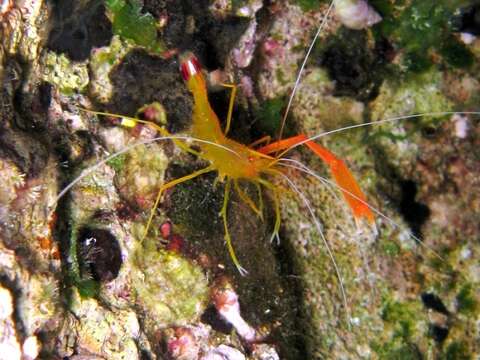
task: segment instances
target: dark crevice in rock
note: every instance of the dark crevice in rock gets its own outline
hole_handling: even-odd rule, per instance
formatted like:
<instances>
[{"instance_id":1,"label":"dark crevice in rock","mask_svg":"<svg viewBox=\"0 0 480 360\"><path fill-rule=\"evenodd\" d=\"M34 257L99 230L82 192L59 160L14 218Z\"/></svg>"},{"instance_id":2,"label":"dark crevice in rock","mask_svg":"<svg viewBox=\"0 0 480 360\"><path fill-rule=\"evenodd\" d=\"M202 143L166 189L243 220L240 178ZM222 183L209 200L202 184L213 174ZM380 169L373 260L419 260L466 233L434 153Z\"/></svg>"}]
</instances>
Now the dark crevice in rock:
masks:
<instances>
[{"instance_id":1,"label":"dark crevice in rock","mask_svg":"<svg viewBox=\"0 0 480 360\"><path fill-rule=\"evenodd\" d=\"M369 101L376 98L385 73L385 66L388 62L389 55L393 48L386 40L377 42L374 48L369 48L367 44L368 41L366 32L343 29L338 33L340 34L327 40L324 50L321 50L319 58L319 65L326 67L330 77L336 82L335 96L350 96L361 101Z\"/></svg>"},{"instance_id":2,"label":"dark crevice in rock","mask_svg":"<svg viewBox=\"0 0 480 360\"><path fill-rule=\"evenodd\" d=\"M458 15L453 19L454 30L460 32L469 33L477 36L480 35L480 4L477 3L470 6L464 8L460 10Z\"/></svg>"},{"instance_id":3,"label":"dark crevice in rock","mask_svg":"<svg viewBox=\"0 0 480 360\"><path fill-rule=\"evenodd\" d=\"M415 182L410 180L400 180L401 194L400 205L400 211L406 221L411 229L413 234L418 237L421 237L421 229L424 223L426 222L430 215L430 209L426 205L421 203L416 200L417 190L417 186Z\"/></svg>"},{"instance_id":4,"label":"dark crevice in rock","mask_svg":"<svg viewBox=\"0 0 480 360\"><path fill-rule=\"evenodd\" d=\"M289 241L283 240L275 250L279 265L279 272L282 277L284 289L288 289L288 298L282 299L285 303L284 306L290 308L289 318L291 322L288 329L283 329L280 335L282 337L280 351L281 358L292 359L306 358L307 341L307 337L304 330L311 325L307 325L311 320L304 299L306 288L300 277L295 275L303 273L299 267L300 265L295 261L294 256L295 251ZM287 239L287 234L281 232L280 238ZM275 341L275 332L272 337Z\"/></svg>"},{"instance_id":5,"label":"dark crevice in rock","mask_svg":"<svg viewBox=\"0 0 480 360\"><path fill-rule=\"evenodd\" d=\"M224 320L219 314L213 305L207 308L201 317L201 321L206 324L210 325L214 330L228 335L232 332L233 326L229 323Z\"/></svg>"},{"instance_id":6,"label":"dark crevice in rock","mask_svg":"<svg viewBox=\"0 0 480 360\"><path fill-rule=\"evenodd\" d=\"M413 235L421 240L422 237L422 227L428 219L431 212L428 206L422 203L417 200L417 183L400 175L398 170L390 163L387 155L381 147L374 144L371 147L376 159L375 163L376 171L379 175L378 190L384 193L395 205L405 221L406 221Z\"/></svg>"},{"instance_id":7,"label":"dark crevice in rock","mask_svg":"<svg viewBox=\"0 0 480 360\"><path fill-rule=\"evenodd\" d=\"M105 14L105 7L102 0L93 0L85 2L81 2L73 0L49 0L53 5L53 25L48 39L47 46L49 49L58 53L65 53L71 60L78 61L86 60L89 56L92 48L104 46L108 45L112 36L111 24Z\"/></svg>"},{"instance_id":8,"label":"dark crevice in rock","mask_svg":"<svg viewBox=\"0 0 480 360\"><path fill-rule=\"evenodd\" d=\"M430 324L429 327L429 336L430 336L438 343L443 343L446 339L447 338L449 333L449 329L446 327L434 324Z\"/></svg>"},{"instance_id":9,"label":"dark crevice in rock","mask_svg":"<svg viewBox=\"0 0 480 360\"><path fill-rule=\"evenodd\" d=\"M185 130L190 123L192 111L192 99L184 84L179 71L177 62L173 60L166 60L149 54L143 50L133 50L125 56L123 60L112 72L110 76L114 89L112 100L107 107L107 111L127 115L135 115L136 111L144 105L157 101L163 105L168 115L168 131L175 132Z\"/></svg>"},{"instance_id":10,"label":"dark crevice in rock","mask_svg":"<svg viewBox=\"0 0 480 360\"><path fill-rule=\"evenodd\" d=\"M425 307L428 309L434 310L440 313L447 315L449 315L449 312L440 298L436 295L432 293L422 293L421 296L422 301Z\"/></svg>"},{"instance_id":11,"label":"dark crevice in rock","mask_svg":"<svg viewBox=\"0 0 480 360\"><path fill-rule=\"evenodd\" d=\"M118 241L112 233L104 229L95 229L86 227L79 230L78 239L78 253L79 261L81 265L81 269L85 270L90 273L84 276L91 275L95 281L105 282L110 282L118 276L122 262L121 250Z\"/></svg>"},{"instance_id":12,"label":"dark crevice in rock","mask_svg":"<svg viewBox=\"0 0 480 360\"><path fill-rule=\"evenodd\" d=\"M27 334L25 334L25 326L22 321L21 315L19 311L19 306L18 302L22 296L22 284L18 282L18 279L10 278L5 274L0 274L0 285L8 290L9 290L12 300L13 310L12 317L17 334L22 337L26 338Z\"/></svg>"}]
</instances>

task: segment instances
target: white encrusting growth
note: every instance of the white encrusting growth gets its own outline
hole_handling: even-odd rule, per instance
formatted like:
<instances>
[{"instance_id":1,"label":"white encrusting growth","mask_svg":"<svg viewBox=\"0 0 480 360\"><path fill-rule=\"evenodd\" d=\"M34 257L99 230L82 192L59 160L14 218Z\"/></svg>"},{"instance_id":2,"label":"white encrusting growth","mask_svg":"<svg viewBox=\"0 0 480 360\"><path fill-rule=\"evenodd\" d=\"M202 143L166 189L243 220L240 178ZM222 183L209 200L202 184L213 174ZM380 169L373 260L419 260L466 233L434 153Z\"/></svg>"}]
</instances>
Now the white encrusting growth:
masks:
<instances>
[{"instance_id":1,"label":"white encrusting growth","mask_svg":"<svg viewBox=\"0 0 480 360\"><path fill-rule=\"evenodd\" d=\"M246 341L251 342L255 340L256 334L255 330L243 319L240 313L240 305L238 300L238 296L234 290L228 287L216 290L213 296L213 300L218 313L229 323L233 326L240 337Z\"/></svg>"},{"instance_id":2,"label":"white encrusting growth","mask_svg":"<svg viewBox=\"0 0 480 360\"><path fill-rule=\"evenodd\" d=\"M335 12L336 16L343 25L351 29L358 30L364 29L372 26L382 20L381 16L370 6L366 0L335 0Z\"/></svg>"},{"instance_id":3,"label":"white encrusting growth","mask_svg":"<svg viewBox=\"0 0 480 360\"><path fill-rule=\"evenodd\" d=\"M239 350L227 345L222 344L212 349L207 353L203 356L202 356L200 360L244 360L246 359L245 355L240 352Z\"/></svg>"},{"instance_id":4,"label":"white encrusting growth","mask_svg":"<svg viewBox=\"0 0 480 360\"><path fill-rule=\"evenodd\" d=\"M451 119L454 123L455 127L455 134L458 138L463 139L467 138L469 127L469 122L467 117L463 115L459 114L454 114Z\"/></svg>"},{"instance_id":5,"label":"white encrusting growth","mask_svg":"<svg viewBox=\"0 0 480 360\"><path fill-rule=\"evenodd\" d=\"M475 35L469 33L463 32L464 33L460 33L460 39L464 44L469 45L473 44L477 38Z\"/></svg>"}]
</instances>

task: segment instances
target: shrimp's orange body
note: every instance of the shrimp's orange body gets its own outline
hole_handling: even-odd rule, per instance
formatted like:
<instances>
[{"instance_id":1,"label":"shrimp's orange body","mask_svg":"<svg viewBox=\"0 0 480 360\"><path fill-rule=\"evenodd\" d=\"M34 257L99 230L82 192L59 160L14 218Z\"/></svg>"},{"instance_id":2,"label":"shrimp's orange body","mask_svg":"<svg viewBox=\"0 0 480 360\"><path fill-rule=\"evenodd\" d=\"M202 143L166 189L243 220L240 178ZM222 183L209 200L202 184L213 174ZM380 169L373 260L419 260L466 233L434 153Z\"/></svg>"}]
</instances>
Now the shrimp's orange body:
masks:
<instances>
[{"instance_id":1,"label":"shrimp's orange body","mask_svg":"<svg viewBox=\"0 0 480 360\"><path fill-rule=\"evenodd\" d=\"M186 83L194 98L194 104L191 136L206 142L198 144L201 150L200 156L210 162L210 166L199 172L192 174L192 177L208 171L217 171L220 181L227 179L225 190L224 204L221 214L224 220L225 236L231 258L241 273L245 271L240 265L234 253L226 221L226 211L231 182L232 180L238 193L260 217L262 213L255 205L240 189L237 182L238 179L245 179L273 190L277 217L272 238L278 235L280 223L280 216L277 191L274 185L265 179L265 175L278 175L281 171L281 167L276 165L280 158L269 155L304 143L329 166L336 183L342 192L357 221L365 218L370 224L374 223L374 216L367 203L366 198L353 176L343 161L323 147L309 140L307 136L301 135L278 141L262 147L256 150L228 138L222 130L217 116L209 104L206 84L198 61L193 54L187 53L181 60L181 72ZM228 130L232 104L231 100L227 125ZM177 183L189 179L175 179L172 183ZM168 183L165 187L170 187Z\"/></svg>"}]
</instances>

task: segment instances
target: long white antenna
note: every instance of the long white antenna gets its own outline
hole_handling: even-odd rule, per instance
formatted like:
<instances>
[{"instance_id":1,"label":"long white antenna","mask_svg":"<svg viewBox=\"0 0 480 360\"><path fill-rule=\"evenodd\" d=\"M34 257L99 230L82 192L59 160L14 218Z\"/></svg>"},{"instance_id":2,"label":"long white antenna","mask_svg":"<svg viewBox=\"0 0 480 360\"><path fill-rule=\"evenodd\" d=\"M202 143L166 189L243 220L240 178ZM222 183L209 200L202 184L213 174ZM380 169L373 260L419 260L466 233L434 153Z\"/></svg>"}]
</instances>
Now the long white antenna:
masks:
<instances>
[{"instance_id":1,"label":"long white antenna","mask_svg":"<svg viewBox=\"0 0 480 360\"><path fill-rule=\"evenodd\" d=\"M300 67L293 89L289 98L288 104L283 116L281 126L278 137L278 140L281 140L286 120L288 115L295 95L305 68L306 64L316 42L316 41L323 30L327 22L329 16L334 6L335 0L333 0L330 5L325 14L320 25L317 30L316 34L311 42L308 50Z\"/></svg>"},{"instance_id":2,"label":"long white antenna","mask_svg":"<svg viewBox=\"0 0 480 360\"><path fill-rule=\"evenodd\" d=\"M112 159L122 154L127 152L136 147L141 145L145 145L159 141L166 140L187 140L194 141L211 145L216 146L232 153L239 156L235 151L225 146L208 141L188 136L177 136L173 135L171 136L164 136L146 140L135 143L125 147L118 151L101 160L97 163L86 169L82 171L82 173L65 187L57 196L52 206L55 206L62 197L74 186L81 180L93 172L98 168Z\"/></svg>"},{"instance_id":3,"label":"long white antenna","mask_svg":"<svg viewBox=\"0 0 480 360\"><path fill-rule=\"evenodd\" d=\"M287 149L282 152L280 156L282 156L288 152L292 149L297 147L310 141L312 141L325 136L353 129L374 125L378 125L386 123L389 123L426 116L431 117L437 116L452 115L480 115L480 112L476 111L448 111L444 112L430 112L407 115L398 116L390 118L380 120L376 121L371 121L364 123L351 125L336 129L324 132L310 137L293 145Z\"/></svg>"},{"instance_id":4,"label":"long white antenna","mask_svg":"<svg viewBox=\"0 0 480 360\"><path fill-rule=\"evenodd\" d=\"M322 226L317 218L313 209L310 203L306 197L289 177L282 173L280 174L287 182L294 191L302 200L304 204L307 208L314 222L316 228L325 246L328 255L331 260L337 277L339 282L341 293L342 298L347 318L347 323L350 328L350 321L351 323L350 311L347 299L347 296L342 276L341 275L340 269L336 261L331 248L322 230Z\"/></svg>"}]
</instances>

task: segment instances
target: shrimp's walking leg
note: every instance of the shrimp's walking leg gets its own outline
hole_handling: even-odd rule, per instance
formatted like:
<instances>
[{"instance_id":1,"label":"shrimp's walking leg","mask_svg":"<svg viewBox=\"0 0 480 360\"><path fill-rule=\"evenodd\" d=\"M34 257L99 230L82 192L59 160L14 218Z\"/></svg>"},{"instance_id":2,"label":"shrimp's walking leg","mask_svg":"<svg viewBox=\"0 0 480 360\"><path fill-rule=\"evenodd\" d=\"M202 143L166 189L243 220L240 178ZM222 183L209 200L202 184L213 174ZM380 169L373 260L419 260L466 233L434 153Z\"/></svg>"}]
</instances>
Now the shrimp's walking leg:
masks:
<instances>
[{"instance_id":1,"label":"shrimp's walking leg","mask_svg":"<svg viewBox=\"0 0 480 360\"><path fill-rule=\"evenodd\" d=\"M272 242L275 238L277 241L277 245L281 244L280 243L280 240L279 233L281 222L280 206L279 195L278 193L275 189L274 193L274 197L275 211L276 217L274 226L274 230L271 237L270 242Z\"/></svg>"},{"instance_id":2,"label":"shrimp's walking leg","mask_svg":"<svg viewBox=\"0 0 480 360\"><path fill-rule=\"evenodd\" d=\"M237 86L233 84L229 84L223 83L221 85L228 88L231 88L231 92L230 97L228 110L226 123L226 127L224 132L225 136L229 131L231 123L231 120L233 112L234 102L237 90Z\"/></svg>"},{"instance_id":3,"label":"shrimp's walking leg","mask_svg":"<svg viewBox=\"0 0 480 360\"><path fill-rule=\"evenodd\" d=\"M353 213L355 220L358 221L364 218L371 224L375 223L374 214L370 209L366 200L366 197L360 188L357 182L343 160L340 159L327 149L312 141L309 141L306 135L302 134L272 143L257 150L259 152L265 154L269 154L289 148L300 143L304 143L330 167L331 172L343 195Z\"/></svg>"},{"instance_id":4,"label":"shrimp's walking leg","mask_svg":"<svg viewBox=\"0 0 480 360\"><path fill-rule=\"evenodd\" d=\"M225 187L224 199L222 208L220 214L222 217L224 225L225 239L228 251L231 258L234 264L238 270L241 275L244 276L248 274L247 270L242 267L234 251L230 235L228 230L227 213L229 195L231 187L231 180L227 180Z\"/></svg>"},{"instance_id":5,"label":"shrimp's walking leg","mask_svg":"<svg viewBox=\"0 0 480 360\"><path fill-rule=\"evenodd\" d=\"M234 187L236 191L242 200L243 201L249 205L252 210L256 213L259 218L263 220L263 214L261 210L262 209L261 207L257 207L254 202L241 188L237 180L235 178L234 183Z\"/></svg>"},{"instance_id":6,"label":"shrimp's walking leg","mask_svg":"<svg viewBox=\"0 0 480 360\"><path fill-rule=\"evenodd\" d=\"M269 189L273 192L273 196L275 209L275 213L276 217L275 220L274 229L270 239L270 243L271 241L272 243L275 238L277 240L277 244L281 243L280 242L279 232L281 223L280 204L278 191L275 186L271 183L263 179L257 179L258 183L263 185Z\"/></svg>"},{"instance_id":7,"label":"shrimp's walking leg","mask_svg":"<svg viewBox=\"0 0 480 360\"><path fill-rule=\"evenodd\" d=\"M160 201L162 193L167 189L172 187L183 182L190 180L200 175L214 170L212 166L208 166L207 168L201 169L190 174L177 179L171 181L161 186L158 193L154 204L151 210L149 218L145 229L142 237L140 241L143 242L148 233L148 231L153 219L153 217Z\"/></svg>"},{"instance_id":8,"label":"shrimp's walking leg","mask_svg":"<svg viewBox=\"0 0 480 360\"><path fill-rule=\"evenodd\" d=\"M248 145L249 148L252 148L264 143L265 143L269 144L271 140L271 136L269 135L265 135L267 136L264 136L259 139Z\"/></svg>"},{"instance_id":9,"label":"shrimp's walking leg","mask_svg":"<svg viewBox=\"0 0 480 360\"><path fill-rule=\"evenodd\" d=\"M258 206L260 213L264 214L263 213L263 199L262 190L260 184L257 182L255 182L255 185L257 189L258 196L259 202L259 206Z\"/></svg>"}]
</instances>

